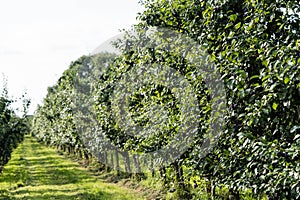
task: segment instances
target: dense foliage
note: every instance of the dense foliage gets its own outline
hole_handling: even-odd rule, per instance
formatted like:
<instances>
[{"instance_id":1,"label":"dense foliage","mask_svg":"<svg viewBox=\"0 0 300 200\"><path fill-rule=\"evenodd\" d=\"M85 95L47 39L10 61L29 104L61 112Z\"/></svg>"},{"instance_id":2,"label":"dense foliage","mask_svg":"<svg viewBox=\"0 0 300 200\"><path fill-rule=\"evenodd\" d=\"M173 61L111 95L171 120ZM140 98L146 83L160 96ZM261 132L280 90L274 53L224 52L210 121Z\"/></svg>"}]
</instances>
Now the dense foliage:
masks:
<instances>
[{"instance_id":1,"label":"dense foliage","mask_svg":"<svg viewBox=\"0 0 300 200\"><path fill-rule=\"evenodd\" d=\"M300 143L300 38L300 7L297 1L246 0L242 1L230 0L219 1L209 0L204 1L196 0L145 0L146 11L139 16L141 23L135 27L137 34L127 33L126 37L117 45L122 52L120 56L109 54L101 54L95 57L84 57L73 63L63 75L55 86L50 88L42 106L37 110L34 120L34 132L40 139L52 144L78 150L85 155L89 153L99 153L98 157L104 159L103 163L108 163L108 151L110 156L110 162L116 161L116 169L120 168L118 154L124 157L126 171L130 172L133 166L139 173L142 167L139 158L160 149L169 144L172 137L178 135L181 122L197 120L197 129L188 129L196 134L181 156L174 156L173 162L160 168L160 175L167 188L172 187L181 192L182 197L190 198L192 188L205 179L210 185L212 199L216 188L228 188L232 197L239 199L244 191L249 189L255 197L266 193L270 198L285 199L293 199L300 198ZM143 80L144 85L135 85L133 80L156 64L171 68L183 76L192 87L199 107L199 114L193 119L182 113L182 107L175 94L161 81L152 77L154 83L149 80ZM205 77L198 69L204 66L209 67L211 62L221 76L226 94L226 114L223 118L225 122L219 138L210 153L203 157L202 149L203 138L210 129L213 101L210 97L213 92L207 85ZM162 37L151 40L145 31L154 26L163 28L190 37L202 49L197 53L182 53L181 49L186 49L187 44L179 42L174 48L166 38L173 36L164 31ZM117 113L123 113L142 129L130 134L135 127L123 122L128 119L120 117ZM159 116L153 114L148 108L158 107L164 110ZM125 99L127 109L117 105L119 99ZM150 160L157 164L155 155L151 154ZM119 85L136 90L132 91L122 89ZM171 47L173 51L166 51L166 46ZM203 59L204 51L210 56ZM198 61L190 63L188 57ZM151 45L146 44L150 40ZM197 56L201 56L201 62Z\"/></svg>"},{"instance_id":2,"label":"dense foliage","mask_svg":"<svg viewBox=\"0 0 300 200\"><path fill-rule=\"evenodd\" d=\"M145 21L145 26L162 26L185 33L196 40L205 47L222 75L225 85L229 110L226 120L226 127L213 154L206 159L197 161L195 168L199 172L208 174L219 184L223 184L236 192L245 188L250 188L257 194L265 192L276 198L298 198L300 188L299 177L299 95L300 91L299 44L300 23L299 13L300 9L298 1L253 1L249 0L241 1L230 0L224 1L201 1L191 0L177 1L160 0L146 2L147 11L140 17Z\"/></svg>"},{"instance_id":3,"label":"dense foliage","mask_svg":"<svg viewBox=\"0 0 300 200\"><path fill-rule=\"evenodd\" d=\"M16 115L15 111L11 106L14 100L10 100L8 97L6 88L4 88L0 97L0 173L4 166L8 162L11 157L11 153L24 138L24 134L29 133L29 127L28 118L26 115L26 111L30 103L29 99L23 98L24 115L20 117Z\"/></svg>"},{"instance_id":4,"label":"dense foliage","mask_svg":"<svg viewBox=\"0 0 300 200\"><path fill-rule=\"evenodd\" d=\"M78 62L74 62L68 70L64 72L63 76L59 79L56 85L48 88L48 93L44 100L44 105L38 107L33 119L32 133L41 140L47 143L47 144L59 147L70 152L81 151L82 149L82 144L76 130L74 119L74 115L72 111L73 84L74 70L79 61Z\"/></svg>"},{"instance_id":5,"label":"dense foliage","mask_svg":"<svg viewBox=\"0 0 300 200\"><path fill-rule=\"evenodd\" d=\"M84 56L71 64L69 69L65 71L58 81L56 85L48 88L48 94L44 99L44 103L41 107L39 105L32 121L33 125L31 131L39 140L68 152L89 159L91 156L91 152L95 152L100 149L91 149L99 146L94 143L90 145L89 142L96 142L100 140L90 139L92 138L101 137L98 129L100 129L99 124L95 116L94 101L91 95L92 90L92 86L99 78L95 79L97 72L107 61L113 57L112 55L106 55L104 54L92 59L88 57ZM90 65L92 61L97 59L99 60L103 59L103 62L97 62L101 67L94 67ZM86 147L93 145L90 149ZM92 75L91 71L95 72Z\"/></svg>"}]
</instances>

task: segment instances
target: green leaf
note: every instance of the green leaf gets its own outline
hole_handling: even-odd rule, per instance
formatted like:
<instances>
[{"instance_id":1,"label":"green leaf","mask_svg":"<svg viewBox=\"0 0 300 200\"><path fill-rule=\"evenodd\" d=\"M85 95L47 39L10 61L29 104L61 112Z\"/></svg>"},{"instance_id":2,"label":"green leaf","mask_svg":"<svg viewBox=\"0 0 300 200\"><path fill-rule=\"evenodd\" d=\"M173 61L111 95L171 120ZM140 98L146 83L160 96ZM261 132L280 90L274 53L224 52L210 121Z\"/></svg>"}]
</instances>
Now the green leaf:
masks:
<instances>
[{"instance_id":1,"label":"green leaf","mask_svg":"<svg viewBox=\"0 0 300 200\"><path fill-rule=\"evenodd\" d=\"M284 80L284 83L287 84L288 84L288 83L290 80L287 76Z\"/></svg>"},{"instance_id":2,"label":"green leaf","mask_svg":"<svg viewBox=\"0 0 300 200\"><path fill-rule=\"evenodd\" d=\"M251 76L250 79L250 80L260 78L260 76L258 75L253 75L255 76Z\"/></svg>"},{"instance_id":3,"label":"green leaf","mask_svg":"<svg viewBox=\"0 0 300 200\"><path fill-rule=\"evenodd\" d=\"M239 23L235 25L235 28L236 30L240 28L241 26L241 22L239 22Z\"/></svg>"},{"instance_id":4,"label":"green leaf","mask_svg":"<svg viewBox=\"0 0 300 200\"><path fill-rule=\"evenodd\" d=\"M272 106L273 109L276 110L277 110L278 105L275 101Z\"/></svg>"},{"instance_id":5,"label":"green leaf","mask_svg":"<svg viewBox=\"0 0 300 200\"><path fill-rule=\"evenodd\" d=\"M233 22L236 21L237 17L237 15L235 14L233 14L229 16L231 22L232 20Z\"/></svg>"},{"instance_id":6,"label":"green leaf","mask_svg":"<svg viewBox=\"0 0 300 200\"><path fill-rule=\"evenodd\" d=\"M268 67L269 63L269 61L267 60L263 60L262 64L266 67Z\"/></svg>"}]
</instances>

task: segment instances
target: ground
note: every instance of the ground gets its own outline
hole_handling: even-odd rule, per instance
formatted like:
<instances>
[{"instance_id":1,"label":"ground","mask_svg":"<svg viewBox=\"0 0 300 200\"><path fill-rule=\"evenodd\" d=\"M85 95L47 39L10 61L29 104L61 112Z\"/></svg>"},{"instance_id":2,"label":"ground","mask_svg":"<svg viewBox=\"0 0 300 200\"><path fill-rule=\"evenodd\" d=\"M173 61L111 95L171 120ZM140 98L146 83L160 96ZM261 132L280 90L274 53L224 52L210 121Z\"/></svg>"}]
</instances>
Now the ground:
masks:
<instances>
[{"instance_id":1,"label":"ground","mask_svg":"<svg viewBox=\"0 0 300 200\"><path fill-rule=\"evenodd\" d=\"M120 199L124 200L129 199L133 200L140 199L146 199L143 194L138 191L115 184L105 182L97 177L91 172L77 163L65 158L65 156L59 154L53 149L46 147L38 142L33 138L29 136L26 136L24 142L12 153L12 158L5 167L2 174L0 176L0 199L6 200L13 199L47 200L52 199L59 200L78 199L99 200L104 199L115 200Z\"/></svg>"}]
</instances>

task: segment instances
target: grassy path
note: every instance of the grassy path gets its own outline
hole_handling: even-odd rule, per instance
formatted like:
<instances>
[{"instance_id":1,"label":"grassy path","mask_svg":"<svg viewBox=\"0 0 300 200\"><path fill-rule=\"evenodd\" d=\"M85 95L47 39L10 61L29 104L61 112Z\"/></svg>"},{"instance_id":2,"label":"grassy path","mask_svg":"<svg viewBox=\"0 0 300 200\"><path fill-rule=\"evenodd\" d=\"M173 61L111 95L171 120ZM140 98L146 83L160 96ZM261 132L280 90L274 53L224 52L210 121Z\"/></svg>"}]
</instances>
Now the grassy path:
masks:
<instances>
[{"instance_id":1,"label":"grassy path","mask_svg":"<svg viewBox=\"0 0 300 200\"><path fill-rule=\"evenodd\" d=\"M129 199L133 200L138 199L144 199L135 191L120 187L116 185L102 182L85 169L79 166L79 164L73 162L59 155L52 149L46 147L40 144L30 137L26 136L25 141L15 150L9 163L8 163L0 176L0 200L18 199L41 200L45 199L66 200L80 199L96 200L107 199L111 200L124 199Z\"/></svg>"}]
</instances>

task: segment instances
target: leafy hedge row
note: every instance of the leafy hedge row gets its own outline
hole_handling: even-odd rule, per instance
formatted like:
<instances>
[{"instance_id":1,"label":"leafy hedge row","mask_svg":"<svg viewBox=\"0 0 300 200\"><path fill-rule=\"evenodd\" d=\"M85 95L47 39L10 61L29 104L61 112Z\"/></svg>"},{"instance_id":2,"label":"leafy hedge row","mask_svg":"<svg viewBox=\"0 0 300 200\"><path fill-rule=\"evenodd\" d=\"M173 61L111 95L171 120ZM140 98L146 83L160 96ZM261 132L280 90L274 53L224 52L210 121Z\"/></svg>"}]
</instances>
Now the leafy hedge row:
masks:
<instances>
[{"instance_id":1,"label":"leafy hedge row","mask_svg":"<svg viewBox=\"0 0 300 200\"><path fill-rule=\"evenodd\" d=\"M58 81L56 85L48 88L48 93L44 100L43 106L38 106L38 107L33 119L33 125L31 131L34 135L49 145L57 146L64 150L68 150L69 152L82 151L82 144L78 135L76 129L74 122L74 116L72 108L73 103L72 100L72 96L73 90L72 86L74 74L74 69L77 63L76 62L69 68L71 69L65 71L63 75Z\"/></svg>"},{"instance_id":2,"label":"leafy hedge row","mask_svg":"<svg viewBox=\"0 0 300 200\"><path fill-rule=\"evenodd\" d=\"M119 169L119 154L123 157L126 170L141 172L144 166L140 161L148 159L145 153L154 152L169 144L171 138L179 134L180 126L184 121L197 122L196 135L183 153L178 156L174 155L173 162L160 168L160 175L167 188L173 187L181 193L182 197L190 198L192 187L196 187L199 182L199 178L209 180L212 199L215 192L215 187L221 188L225 186L236 199L240 199L240 192L251 189L253 195L269 194L270 198L285 199L293 199L300 198L300 166L299 161L300 143L300 74L299 59L300 8L297 1L280 2L276 1L231 0L217 1L182 0L178 1L166 0L144 0L146 11L139 16L142 22L136 28L137 34L129 34L117 45L121 51L122 55L103 54L93 57L84 57L73 63L54 87L50 88L42 106L36 112L33 131L40 139L52 144L74 149L84 154L95 153L105 164L109 163ZM135 74L140 74L157 65L170 67L184 77L192 87L200 109L197 118L191 119L182 114L182 106L173 91L152 76L153 82L146 80L144 85L136 86L130 73L136 68ZM204 158L201 153L203 140L210 129L213 101L210 97L212 93L204 79L206 75L199 72L199 68L204 66L209 67L212 62L222 79L226 93L226 112L224 125L217 142ZM170 46L170 42L159 38L152 41L150 46L144 43L150 37L144 32L152 26L161 27L189 37L201 47L198 57L204 49L210 56L198 62L190 63L188 57L198 61L197 53L183 56L180 50L187 46L182 42L183 48ZM135 127L123 122L129 118L143 130L130 134ZM163 109L161 117L154 115L149 108L158 107ZM118 107L118 99L126 98L127 108ZM157 163L155 155L151 154L148 167ZM121 118L118 113L127 113L127 118ZM123 90L120 85L125 88L134 88L135 91ZM164 30L162 38L169 34ZM172 50L167 52L165 46Z\"/></svg>"},{"instance_id":3,"label":"leafy hedge row","mask_svg":"<svg viewBox=\"0 0 300 200\"><path fill-rule=\"evenodd\" d=\"M298 1L253 1L249 0L241 1L230 0L222 1L209 1L186 0L180 1L159 0L145 2L147 8L141 17L145 21L145 25L165 27L185 33L196 40L206 48L216 66L222 75L226 89L229 111L226 120L227 127L221 137L213 154L203 160L199 160L195 167L202 173L207 173L219 184L224 184L234 191L238 191L244 188L251 188L254 193L266 192L275 198L299 198L299 169L299 127L300 79L299 56L300 42L299 38L300 32L300 7Z\"/></svg>"},{"instance_id":4,"label":"leafy hedge row","mask_svg":"<svg viewBox=\"0 0 300 200\"><path fill-rule=\"evenodd\" d=\"M11 156L12 151L16 148L19 143L23 141L24 137L24 133L25 134L29 132L29 127L28 120L26 116L20 117L15 114L15 112L10 106L13 101L8 98L6 94L6 89L4 89L3 93L0 98L0 174L4 166L9 160ZM29 105L30 102L28 100L24 99L23 104L24 108L27 109Z\"/></svg>"},{"instance_id":5,"label":"leafy hedge row","mask_svg":"<svg viewBox=\"0 0 300 200\"><path fill-rule=\"evenodd\" d=\"M95 122L95 110L93 106L93 98L90 93L93 85L96 80L89 71L92 71L87 63L90 58L91 57L83 56L76 61L71 63L70 68L66 70L55 85L48 88L48 93L44 100L43 105L38 107L33 118L31 133L41 141L49 145L54 146L64 151L89 159L93 150L88 148L87 147L88 143L87 139L89 134L97 134L99 128L98 122ZM100 55L98 59L111 59L112 55ZM98 68L93 71L100 69Z\"/></svg>"}]
</instances>

